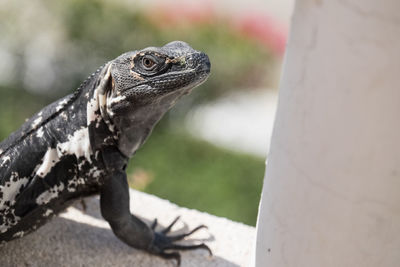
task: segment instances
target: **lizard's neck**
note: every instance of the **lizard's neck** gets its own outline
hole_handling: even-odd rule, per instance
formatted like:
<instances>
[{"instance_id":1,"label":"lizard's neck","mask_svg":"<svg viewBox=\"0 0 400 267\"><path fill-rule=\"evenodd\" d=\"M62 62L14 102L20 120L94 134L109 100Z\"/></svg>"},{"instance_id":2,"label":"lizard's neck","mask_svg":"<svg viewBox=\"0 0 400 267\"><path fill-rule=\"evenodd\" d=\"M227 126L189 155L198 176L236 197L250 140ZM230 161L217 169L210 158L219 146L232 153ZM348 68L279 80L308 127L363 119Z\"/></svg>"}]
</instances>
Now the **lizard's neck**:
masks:
<instances>
[{"instance_id":1,"label":"lizard's neck","mask_svg":"<svg viewBox=\"0 0 400 267\"><path fill-rule=\"evenodd\" d=\"M141 146L146 140L151 133L154 127L163 116L185 92L182 89L181 91L177 91L159 98L151 104L139 105L141 104L134 105L132 103L130 108L126 110L116 112L113 118L113 122L118 133L118 149L127 157L131 157Z\"/></svg>"},{"instance_id":2,"label":"lizard's neck","mask_svg":"<svg viewBox=\"0 0 400 267\"><path fill-rule=\"evenodd\" d=\"M118 138L118 133L116 127L115 127L107 107L107 97L108 93L111 89L111 76L110 71L111 63L107 63L95 79L94 83L86 93L88 97L86 106L87 120L87 125L89 129L90 140L93 150L109 145L115 145Z\"/></svg>"},{"instance_id":3,"label":"lizard's neck","mask_svg":"<svg viewBox=\"0 0 400 267\"><path fill-rule=\"evenodd\" d=\"M96 79L92 90L88 91L87 93L89 97L86 108L87 112L87 124L88 126L93 123L96 123L97 127L101 121L104 121L111 132L115 132L115 128L112 122L107 109L107 96L111 82L111 75L110 70L111 64L109 63L104 66L104 67Z\"/></svg>"}]
</instances>

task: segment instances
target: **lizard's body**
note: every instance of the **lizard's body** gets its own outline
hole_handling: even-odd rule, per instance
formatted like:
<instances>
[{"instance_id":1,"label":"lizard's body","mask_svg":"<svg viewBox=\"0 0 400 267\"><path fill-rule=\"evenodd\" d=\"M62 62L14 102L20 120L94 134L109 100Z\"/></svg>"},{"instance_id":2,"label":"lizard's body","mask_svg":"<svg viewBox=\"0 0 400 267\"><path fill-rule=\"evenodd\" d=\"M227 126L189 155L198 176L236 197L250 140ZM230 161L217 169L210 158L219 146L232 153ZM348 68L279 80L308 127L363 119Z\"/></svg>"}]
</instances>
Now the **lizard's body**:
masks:
<instances>
[{"instance_id":1,"label":"lizard's body","mask_svg":"<svg viewBox=\"0 0 400 267\"><path fill-rule=\"evenodd\" d=\"M86 103L90 94L89 86L81 88L79 95L70 95L59 100L44 108L25 123L21 128L2 143L0 149L4 151L1 155L0 162L0 175L1 179L0 190L0 240L8 240L22 236L44 223L53 215L64 209L68 205L68 201L98 192L104 175L104 167L99 156L94 156L90 145L87 121ZM88 84L92 83L96 76L92 76ZM49 121L45 121L54 114L58 114Z\"/></svg>"},{"instance_id":2,"label":"lizard's body","mask_svg":"<svg viewBox=\"0 0 400 267\"><path fill-rule=\"evenodd\" d=\"M206 79L209 73L210 65L206 55L196 51L183 42L173 42L161 48L148 48L141 51L129 52L106 64L88 78L74 94L65 97L47 106L23 124L21 128L0 144L0 241L8 241L22 236L34 230L69 205L72 201L85 196L100 193L102 214L118 237L129 245L161 256L179 259L178 252L166 253L165 249L182 249L166 236L155 232L129 212L129 198L125 170L128 160L144 142L154 126L166 111L183 95ZM202 244L194 247L206 247Z\"/></svg>"}]
</instances>

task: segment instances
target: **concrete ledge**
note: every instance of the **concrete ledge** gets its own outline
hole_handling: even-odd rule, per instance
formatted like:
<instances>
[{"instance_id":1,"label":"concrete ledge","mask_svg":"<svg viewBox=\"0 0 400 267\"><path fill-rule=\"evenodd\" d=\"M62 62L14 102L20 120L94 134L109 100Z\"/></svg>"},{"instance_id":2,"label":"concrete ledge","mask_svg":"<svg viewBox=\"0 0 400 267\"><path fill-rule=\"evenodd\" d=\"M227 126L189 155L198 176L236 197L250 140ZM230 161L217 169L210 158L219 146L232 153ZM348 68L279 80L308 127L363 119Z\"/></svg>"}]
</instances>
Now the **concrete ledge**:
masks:
<instances>
[{"instance_id":1,"label":"concrete ledge","mask_svg":"<svg viewBox=\"0 0 400 267\"><path fill-rule=\"evenodd\" d=\"M115 237L107 223L102 219L99 209L99 197L93 197L85 200L88 209L83 213L79 204L70 208L37 231L25 237L0 246L0 266L97 266L144 266L148 267L163 266L175 266L175 262L162 259L129 247ZM255 234L255 228L194 210L179 207L165 200L140 192L131 190L131 210L150 224L156 216L160 224L164 226L171 222L176 216L181 215L181 222L176 225L173 230L176 233L193 228L201 224L207 225L210 229L198 231L187 243L206 242L215 254L211 259L206 251L201 250L182 252L182 266L217 266L221 267L248 266L252 257Z\"/></svg>"}]
</instances>

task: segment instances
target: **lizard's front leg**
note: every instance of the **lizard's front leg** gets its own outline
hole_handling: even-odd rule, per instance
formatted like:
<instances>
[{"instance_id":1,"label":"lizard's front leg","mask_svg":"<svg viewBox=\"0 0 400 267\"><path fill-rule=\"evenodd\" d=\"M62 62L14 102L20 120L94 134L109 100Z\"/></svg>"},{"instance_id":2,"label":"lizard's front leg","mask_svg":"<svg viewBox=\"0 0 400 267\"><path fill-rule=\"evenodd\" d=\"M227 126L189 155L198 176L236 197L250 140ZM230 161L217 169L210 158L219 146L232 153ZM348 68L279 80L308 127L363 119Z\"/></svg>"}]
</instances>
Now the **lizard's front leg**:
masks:
<instances>
[{"instance_id":1,"label":"lizard's front leg","mask_svg":"<svg viewBox=\"0 0 400 267\"><path fill-rule=\"evenodd\" d=\"M200 229L206 226L200 226L188 233L174 236L166 236L176 221L175 219L172 224L162 231L158 232L154 231L156 223L155 222L151 228L138 218L130 213L129 206L129 192L126 174L123 170L114 171L107 179L101 190L101 211L102 215L109 223L113 231L120 240L135 248L144 250L164 258L175 259L180 265L180 254L176 250L188 250L200 248L208 250L211 255L211 250L204 244L186 246L177 244L175 242L182 239ZM172 252L165 251L175 250Z\"/></svg>"}]
</instances>

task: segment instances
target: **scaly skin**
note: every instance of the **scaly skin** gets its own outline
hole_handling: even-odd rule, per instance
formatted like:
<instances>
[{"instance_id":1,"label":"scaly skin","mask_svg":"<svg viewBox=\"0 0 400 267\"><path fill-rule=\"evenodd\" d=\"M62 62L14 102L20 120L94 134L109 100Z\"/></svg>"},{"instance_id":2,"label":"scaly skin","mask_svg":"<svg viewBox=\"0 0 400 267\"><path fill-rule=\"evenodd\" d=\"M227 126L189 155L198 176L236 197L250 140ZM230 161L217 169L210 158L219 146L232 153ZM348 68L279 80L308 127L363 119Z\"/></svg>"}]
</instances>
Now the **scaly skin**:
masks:
<instances>
[{"instance_id":1,"label":"scaly skin","mask_svg":"<svg viewBox=\"0 0 400 267\"><path fill-rule=\"evenodd\" d=\"M203 248L211 252L205 244L184 247L174 243L190 234L175 236L167 236L170 226L160 232L154 232L155 224L151 228L129 212L129 196L125 170L128 160L144 142L156 124L178 99L206 80L210 72L210 63L208 57L203 53L196 51L183 42L176 41L159 48L151 47L138 51L128 52L107 63L90 76L74 94L65 97L49 105L36 114L0 144L0 241L8 241L25 235L33 231L71 204L75 199L95 194L100 194L101 210L103 216L109 223L116 236L129 245L166 258L174 258L180 264L180 255L176 250Z\"/></svg>"}]
</instances>

